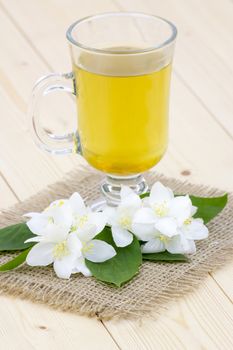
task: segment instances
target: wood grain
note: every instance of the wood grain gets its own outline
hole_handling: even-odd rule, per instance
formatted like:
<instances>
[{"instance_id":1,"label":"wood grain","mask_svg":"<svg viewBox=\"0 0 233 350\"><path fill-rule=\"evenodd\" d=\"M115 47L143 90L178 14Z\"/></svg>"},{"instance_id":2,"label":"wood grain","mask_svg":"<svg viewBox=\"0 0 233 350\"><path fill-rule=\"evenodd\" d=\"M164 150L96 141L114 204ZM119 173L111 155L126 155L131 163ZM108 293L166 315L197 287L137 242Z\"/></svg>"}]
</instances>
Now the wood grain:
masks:
<instances>
[{"instance_id":1,"label":"wood grain","mask_svg":"<svg viewBox=\"0 0 233 350\"><path fill-rule=\"evenodd\" d=\"M51 310L45 307L20 300L0 296L0 310L1 314L0 323L0 334L1 344L4 344L4 350L32 350L47 349L56 350L72 349L115 350L120 349L100 322L93 318L93 319L67 313L63 313Z\"/></svg>"},{"instance_id":2,"label":"wood grain","mask_svg":"<svg viewBox=\"0 0 233 350\"><path fill-rule=\"evenodd\" d=\"M12 206L17 203L18 200L17 199L14 193L10 188L8 184L4 178L0 175L0 210Z\"/></svg>"},{"instance_id":3,"label":"wood grain","mask_svg":"<svg viewBox=\"0 0 233 350\"><path fill-rule=\"evenodd\" d=\"M174 74L173 77L171 93L171 112L170 141L167 153L160 163L156 167L158 171L164 172L168 175L184 179L183 171L188 170L190 174L188 180L198 183L205 183L210 185L222 187L224 189L231 189L233 185L231 170L233 162L233 153L230 151L233 145L231 136L226 133L225 128L219 127L220 117L217 121L199 99L190 89L191 78L188 85L178 76ZM65 9L61 0L52 2L52 9L48 6L49 2L41 1L35 6L26 0L21 0L20 3L15 0L8 2L2 2L7 12L19 28L29 43L33 43L33 37L37 37L37 49L46 62L48 67L53 70L59 70L69 71L70 65L68 54L67 45L64 34L69 24L75 20L76 12L80 17L88 15L92 10L92 2L89 0L85 2L85 6L78 1L71 0L67 0ZM148 11L149 2L134 1L126 0L125 2L115 1L114 3L109 1L100 2L96 12L124 9L135 10ZM55 44L51 50L51 37L45 33L50 33L51 27L51 18L55 29L57 30L52 32ZM26 9L33 20L29 31L27 31ZM186 61L176 64L178 67L184 65L185 67L190 65L190 58ZM182 32L180 40L178 37L178 46L181 39L181 48L186 47L186 41L182 40ZM43 28L39 27L38 18L43 15ZM176 63L180 50L177 46L175 58ZM162 14L170 17L168 12ZM39 38L38 30L40 30L40 41ZM162 10L164 5L160 5ZM165 8L169 9L168 4ZM50 10L53 14L53 18L50 12ZM181 20L177 19L179 24ZM215 141L217 136L218 142ZM204 161L208 158L208 162ZM222 181L218 181L221 177ZM69 10L72 7L73 11ZM45 7L47 8L46 14Z\"/></svg>"},{"instance_id":4,"label":"wood grain","mask_svg":"<svg viewBox=\"0 0 233 350\"><path fill-rule=\"evenodd\" d=\"M233 346L233 339L231 335L233 331L233 306L231 302L227 300L224 293L217 287L210 276L203 284L197 292L184 298L171 307L156 321L151 320L145 321L140 325L131 321L122 321L121 323L110 321L105 323L113 336L117 341L120 347L124 349L150 350L157 349L187 349L191 350L208 349L214 350L223 349L231 349Z\"/></svg>"},{"instance_id":5,"label":"wood grain","mask_svg":"<svg viewBox=\"0 0 233 350\"><path fill-rule=\"evenodd\" d=\"M120 10L135 10L156 13L169 18L177 24L179 31L175 62L175 73L173 77L171 103L171 133L169 150L157 169L168 175L231 190L233 185L232 172L233 168L232 139L233 132L232 115L232 69L230 56L232 52L232 3L228 0L219 1L215 0L198 1L146 0L101 0L97 2L76 0L41 0L37 2L22 0L2 0L0 12L0 35L1 49L0 72L0 103L4 114L0 113L0 172L4 175L0 179L0 208L6 207L33 194L48 184L60 179L62 175L81 163L80 157L56 158L42 153L34 146L27 128L26 111L31 88L35 80L51 71L70 71L70 65L65 34L68 25L78 18L94 13ZM157 320L149 319L141 325L132 321L107 322L103 324L96 320L74 315L57 312L42 306L1 296L0 339L6 349L38 349L42 347L52 349L158 349L233 349L233 294L233 263L228 266L215 273L205 281L199 290L183 299L168 306L168 311ZM44 105L46 127L58 132L75 126L74 108L70 100L59 96L59 105L53 98Z\"/></svg>"}]
</instances>

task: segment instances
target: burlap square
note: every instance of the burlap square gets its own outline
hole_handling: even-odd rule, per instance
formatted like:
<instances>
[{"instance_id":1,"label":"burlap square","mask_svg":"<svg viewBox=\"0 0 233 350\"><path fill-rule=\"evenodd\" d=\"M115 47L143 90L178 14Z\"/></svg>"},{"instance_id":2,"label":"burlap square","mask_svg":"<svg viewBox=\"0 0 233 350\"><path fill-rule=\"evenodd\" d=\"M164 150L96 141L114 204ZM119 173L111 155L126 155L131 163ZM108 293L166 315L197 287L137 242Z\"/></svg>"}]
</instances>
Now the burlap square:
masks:
<instances>
[{"instance_id":1,"label":"burlap square","mask_svg":"<svg viewBox=\"0 0 233 350\"><path fill-rule=\"evenodd\" d=\"M13 271L0 274L0 292L43 303L61 310L75 312L91 316L97 315L100 319L107 319L119 317L130 317L139 318L150 314L153 310L153 315L159 314L169 301L181 296L190 291L199 284L202 279L212 270L222 265L232 258L233 246L233 197L229 196L229 201L225 210L209 224L210 235L208 239L197 243L197 252L192 258L190 263L164 263L144 262L139 273L131 282L120 288L113 287L97 281L93 278L86 278L79 274L73 275L70 280L61 280L56 277L51 267L43 268L34 268L24 265ZM43 209L52 201L56 199L69 197L74 191L78 191L85 198L90 201L94 200L100 195L99 184L102 179L101 174L88 170L76 170L63 180L51 186L25 201L4 212L0 217L0 228L5 226L22 221L22 214L31 211L39 211ZM177 193L187 193L202 196L216 196L224 193L216 189L200 185L195 185L169 178L151 172L145 175L149 184L159 180L169 186ZM0 256L0 263L7 261L13 254L3 252Z\"/></svg>"}]
</instances>

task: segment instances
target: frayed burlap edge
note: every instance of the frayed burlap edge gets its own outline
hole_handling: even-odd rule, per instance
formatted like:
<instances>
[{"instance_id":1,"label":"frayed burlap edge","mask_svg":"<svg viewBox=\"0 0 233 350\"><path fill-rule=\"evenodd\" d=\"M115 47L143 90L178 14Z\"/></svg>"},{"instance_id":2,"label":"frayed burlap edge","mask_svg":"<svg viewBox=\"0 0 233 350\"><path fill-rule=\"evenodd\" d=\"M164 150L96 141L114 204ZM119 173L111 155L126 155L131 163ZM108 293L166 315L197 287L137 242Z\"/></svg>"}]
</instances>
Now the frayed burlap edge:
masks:
<instances>
[{"instance_id":1,"label":"frayed burlap edge","mask_svg":"<svg viewBox=\"0 0 233 350\"><path fill-rule=\"evenodd\" d=\"M52 268L32 268L25 265L9 273L0 273L0 293L14 296L45 304L59 310L73 312L89 316L96 316L100 319L133 318L139 319L143 317L153 315L153 317L160 315L162 310L167 309L170 302L196 289L200 283L209 273L222 266L232 259L233 247L233 240L232 236L233 230L232 216L233 212L233 198L230 194L228 204L224 211L209 224L210 237L207 241L198 242L198 253L192 257L191 263L177 263L173 264L165 263L144 262L138 275L129 283L119 289L107 285L90 278L83 277L79 274L74 276L71 280L67 281L60 280L55 277ZM50 186L22 203L16 204L13 208L4 211L0 217L0 227L6 226L21 221L23 213L34 210L43 210L53 199L65 198L75 191L78 191L90 202L99 196L99 183L102 179L102 175L88 168L83 168L73 172L62 181ZM221 190L200 185L194 185L151 172L146 175L149 185L158 179L178 193L186 193L204 196L216 196L222 194ZM0 256L0 262L2 263L8 260L13 254L7 253Z\"/></svg>"}]
</instances>

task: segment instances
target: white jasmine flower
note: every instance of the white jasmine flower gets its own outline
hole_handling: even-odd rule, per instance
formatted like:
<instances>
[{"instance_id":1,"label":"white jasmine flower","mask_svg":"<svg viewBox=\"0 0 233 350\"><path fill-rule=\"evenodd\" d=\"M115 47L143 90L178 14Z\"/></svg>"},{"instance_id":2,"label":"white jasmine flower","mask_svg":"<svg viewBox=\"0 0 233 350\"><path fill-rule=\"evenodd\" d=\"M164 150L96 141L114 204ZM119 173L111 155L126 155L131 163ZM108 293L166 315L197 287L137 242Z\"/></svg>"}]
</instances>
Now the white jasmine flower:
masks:
<instances>
[{"instance_id":1,"label":"white jasmine flower","mask_svg":"<svg viewBox=\"0 0 233 350\"><path fill-rule=\"evenodd\" d=\"M104 213L107 217L107 222L111 227L113 239L117 247L124 247L132 243L133 239L133 234L131 233L132 229L132 223L135 212L142 206L142 202L139 196L135 194L133 190L126 186L122 186L120 194L121 198L120 204L116 207L107 207L104 211Z\"/></svg>"},{"instance_id":2,"label":"white jasmine flower","mask_svg":"<svg viewBox=\"0 0 233 350\"><path fill-rule=\"evenodd\" d=\"M195 219L192 217L195 213L197 208L193 206L189 196L179 196L175 197L172 191L158 182L153 185L149 198L148 196L144 202L145 206L137 211L134 216L132 226L132 230L137 237L146 243L142 245L142 253L152 253L161 252L166 250L171 253L190 254L195 253L196 249L194 240L203 239L208 236L208 230L201 219Z\"/></svg>"},{"instance_id":3,"label":"white jasmine flower","mask_svg":"<svg viewBox=\"0 0 233 350\"><path fill-rule=\"evenodd\" d=\"M63 226L58 227L54 226L47 231L45 235L39 235L38 237L39 243L33 246L29 252L26 259L27 264L31 266L45 266L49 265L53 263L54 270L58 277L68 279L73 271L77 259L82 256L82 245L80 241L75 234L69 234L69 231ZM29 239L24 243L28 242L35 241L35 237L31 239Z\"/></svg>"},{"instance_id":4,"label":"white jasmine flower","mask_svg":"<svg viewBox=\"0 0 233 350\"><path fill-rule=\"evenodd\" d=\"M190 216L193 209L191 201L189 196L181 196L175 197L171 189L163 185L159 182L156 182L152 187L149 197L145 198L144 203L145 207L140 209L136 212L133 220L132 229L135 234L140 238L141 234L145 232L154 232L154 229L156 229L164 235L171 237L177 234L177 228L183 223L186 218Z\"/></svg>"},{"instance_id":5,"label":"white jasmine flower","mask_svg":"<svg viewBox=\"0 0 233 350\"><path fill-rule=\"evenodd\" d=\"M93 213L90 208L85 206L83 199L78 193L74 193L70 198L53 202L52 204L41 213L30 213L25 215L32 218L27 223L29 228L36 236L24 242L40 242L32 248L27 257L27 263L32 266L45 266L53 263L55 271L58 277L65 278L69 278L71 273L80 272L89 277L91 273L85 264L85 258L94 262L103 262L111 258L116 255L115 249L109 244L100 240L92 239L103 230L106 224L106 216L102 213Z\"/></svg>"},{"instance_id":6,"label":"white jasmine flower","mask_svg":"<svg viewBox=\"0 0 233 350\"><path fill-rule=\"evenodd\" d=\"M46 231L50 231L54 227L61 226L61 225L67 228L71 227L72 221L72 214L70 208L71 207L67 204L67 200L58 200L51 203L49 207L47 207L42 213L33 212L25 214L26 217L30 217L30 219L27 223L27 225L32 232L37 235L44 235Z\"/></svg>"}]
</instances>

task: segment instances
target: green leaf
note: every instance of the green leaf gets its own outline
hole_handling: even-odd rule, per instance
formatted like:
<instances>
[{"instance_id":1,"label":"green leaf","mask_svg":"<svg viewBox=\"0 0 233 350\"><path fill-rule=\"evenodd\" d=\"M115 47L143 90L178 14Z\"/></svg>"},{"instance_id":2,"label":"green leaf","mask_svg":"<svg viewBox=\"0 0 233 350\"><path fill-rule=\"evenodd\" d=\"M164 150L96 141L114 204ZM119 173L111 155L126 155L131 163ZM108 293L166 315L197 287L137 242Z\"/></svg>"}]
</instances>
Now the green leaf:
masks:
<instances>
[{"instance_id":1,"label":"green leaf","mask_svg":"<svg viewBox=\"0 0 233 350\"><path fill-rule=\"evenodd\" d=\"M144 192L146 193L142 193L140 196L141 200L142 199L149 196L150 194L150 192Z\"/></svg>"},{"instance_id":2,"label":"green leaf","mask_svg":"<svg viewBox=\"0 0 233 350\"><path fill-rule=\"evenodd\" d=\"M31 247L22 252L17 256L11 260L6 263L2 265L0 265L0 271L3 272L15 269L15 268L24 263L29 252L31 248Z\"/></svg>"},{"instance_id":3,"label":"green leaf","mask_svg":"<svg viewBox=\"0 0 233 350\"><path fill-rule=\"evenodd\" d=\"M167 251L164 252L156 253L143 254L143 260L157 261L170 262L188 262L189 260L185 255L179 254L172 254Z\"/></svg>"},{"instance_id":4,"label":"green leaf","mask_svg":"<svg viewBox=\"0 0 233 350\"><path fill-rule=\"evenodd\" d=\"M0 229L0 251L13 250L23 250L36 244L32 242L24 244L25 240L35 236L29 229L26 224L27 223L21 223L13 225Z\"/></svg>"},{"instance_id":5,"label":"green leaf","mask_svg":"<svg viewBox=\"0 0 233 350\"><path fill-rule=\"evenodd\" d=\"M196 218L201 218L203 219L205 224L209 222L211 220L223 210L227 203L228 197L227 193L222 196L218 197L212 197L206 198L202 197L190 196L193 205L197 207L198 208L197 213L193 216Z\"/></svg>"},{"instance_id":6,"label":"green leaf","mask_svg":"<svg viewBox=\"0 0 233 350\"><path fill-rule=\"evenodd\" d=\"M136 237L134 237L133 242L128 246L122 248L116 247L112 238L111 229L105 226L105 229L98 235L94 238L102 240L110 244L116 249L117 255L111 259L106 261L102 263L94 263L86 259L86 264L92 273L97 279L105 282L112 283L118 287L119 287L124 283L130 280L133 276L137 274L140 266L142 262L142 256L140 246L138 241Z\"/></svg>"}]
</instances>

